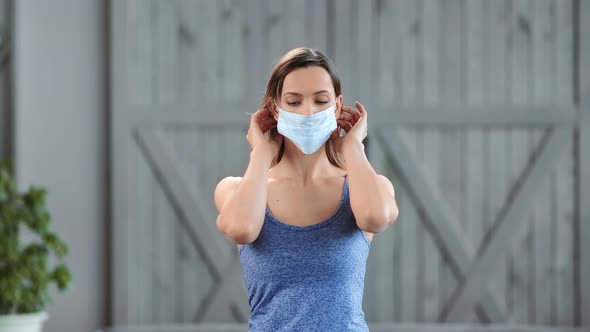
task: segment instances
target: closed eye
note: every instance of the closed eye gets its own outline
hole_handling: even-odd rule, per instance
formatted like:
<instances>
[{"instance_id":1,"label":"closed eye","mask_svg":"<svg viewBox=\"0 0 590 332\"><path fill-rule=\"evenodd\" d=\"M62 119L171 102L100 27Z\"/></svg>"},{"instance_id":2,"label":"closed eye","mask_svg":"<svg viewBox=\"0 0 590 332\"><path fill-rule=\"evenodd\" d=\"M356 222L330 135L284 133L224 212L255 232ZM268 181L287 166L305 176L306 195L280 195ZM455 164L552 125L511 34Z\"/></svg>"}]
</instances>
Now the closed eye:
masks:
<instances>
[{"instance_id":1,"label":"closed eye","mask_svg":"<svg viewBox=\"0 0 590 332\"><path fill-rule=\"evenodd\" d=\"M300 102L288 102L287 104L290 106L296 106L300 104ZM317 104L324 104L328 103L328 101L316 101Z\"/></svg>"}]
</instances>

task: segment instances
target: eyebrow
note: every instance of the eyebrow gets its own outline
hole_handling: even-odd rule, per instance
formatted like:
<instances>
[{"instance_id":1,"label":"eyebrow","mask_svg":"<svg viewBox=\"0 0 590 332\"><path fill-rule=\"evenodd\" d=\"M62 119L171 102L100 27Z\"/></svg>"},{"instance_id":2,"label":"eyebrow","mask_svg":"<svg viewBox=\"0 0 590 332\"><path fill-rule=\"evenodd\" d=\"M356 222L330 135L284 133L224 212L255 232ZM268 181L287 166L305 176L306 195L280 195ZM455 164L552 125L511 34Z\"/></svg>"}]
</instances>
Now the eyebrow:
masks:
<instances>
[{"instance_id":1,"label":"eyebrow","mask_svg":"<svg viewBox=\"0 0 590 332\"><path fill-rule=\"evenodd\" d=\"M284 96L289 94L297 96L302 96L302 94L294 92L287 92L282 95ZM316 95L322 93L327 93L331 94L331 92L326 90L321 90L316 92L312 95Z\"/></svg>"}]
</instances>

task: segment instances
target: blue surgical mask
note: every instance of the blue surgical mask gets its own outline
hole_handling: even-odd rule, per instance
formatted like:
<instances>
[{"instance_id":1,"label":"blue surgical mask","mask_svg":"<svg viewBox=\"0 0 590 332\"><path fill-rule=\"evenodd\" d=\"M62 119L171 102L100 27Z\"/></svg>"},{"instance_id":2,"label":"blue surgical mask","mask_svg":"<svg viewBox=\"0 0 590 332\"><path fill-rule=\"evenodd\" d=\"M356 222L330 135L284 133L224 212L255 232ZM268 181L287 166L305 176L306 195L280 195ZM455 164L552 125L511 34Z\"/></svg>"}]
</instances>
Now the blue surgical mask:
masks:
<instances>
[{"instance_id":1,"label":"blue surgical mask","mask_svg":"<svg viewBox=\"0 0 590 332\"><path fill-rule=\"evenodd\" d=\"M304 115L288 112L277 106L279 113L279 117L277 123L277 131L285 137L292 141L304 154L312 154L318 150L330 137L333 132L337 129L337 123L335 114L336 104L335 104L326 109L311 115Z\"/></svg>"}]
</instances>

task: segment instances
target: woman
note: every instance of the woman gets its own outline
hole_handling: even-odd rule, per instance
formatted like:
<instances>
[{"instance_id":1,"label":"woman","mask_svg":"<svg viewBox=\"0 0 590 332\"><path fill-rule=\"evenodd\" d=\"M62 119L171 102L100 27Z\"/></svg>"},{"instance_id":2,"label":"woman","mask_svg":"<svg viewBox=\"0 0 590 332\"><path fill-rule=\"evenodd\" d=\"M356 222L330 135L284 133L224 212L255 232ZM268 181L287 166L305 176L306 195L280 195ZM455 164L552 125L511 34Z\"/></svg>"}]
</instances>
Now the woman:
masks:
<instances>
[{"instance_id":1,"label":"woman","mask_svg":"<svg viewBox=\"0 0 590 332\"><path fill-rule=\"evenodd\" d=\"M272 73L260 108L251 118L247 139L252 148L248 166L243 177L227 177L220 181L215 190L215 203L219 213L216 224L225 237L237 245L251 309L249 331L368 331L362 304L366 260L373 235L386 229L399 216L393 186L386 177L376 174L366 157L362 141L367 136L367 112L359 102L355 103L356 109L343 105L340 81L330 60L317 50L298 47L284 55L277 63Z\"/></svg>"}]
</instances>

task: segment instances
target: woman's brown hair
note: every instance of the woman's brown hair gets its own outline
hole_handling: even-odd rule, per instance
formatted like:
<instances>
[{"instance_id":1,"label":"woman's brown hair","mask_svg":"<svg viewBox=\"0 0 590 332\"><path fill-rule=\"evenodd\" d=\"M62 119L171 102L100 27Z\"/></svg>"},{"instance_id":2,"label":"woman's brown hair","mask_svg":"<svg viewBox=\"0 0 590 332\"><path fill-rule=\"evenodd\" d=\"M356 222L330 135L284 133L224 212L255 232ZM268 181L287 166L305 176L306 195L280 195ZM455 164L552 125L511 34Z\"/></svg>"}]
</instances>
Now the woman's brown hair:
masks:
<instances>
[{"instance_id":1,"label":"woman's brown hair","mask_svg":"<svg viewBox=\"0 0 590 332\"><path fill-rule=\"evenodd\" d=\"M283 83L286 76L294 70L311 66L318 66L323 68L328 72L331 77L336 98L341 95L341 84L334 65L326 56L316 49L302 47L291 50L280 58L274 68L269 79L266 90L259 108L273 110L274 108L274 102L278 100L282 93ZM325 146L326 153L330 162L337 167L344 169L344 164L342 158L334 151L331 137L327 142ZM283 157L285 143L284 140L275 159L272 163L271 167L277 164ZM276 135L276 129L272 129L269 134L272 136Z\"/></svg>"}]
</instances>

